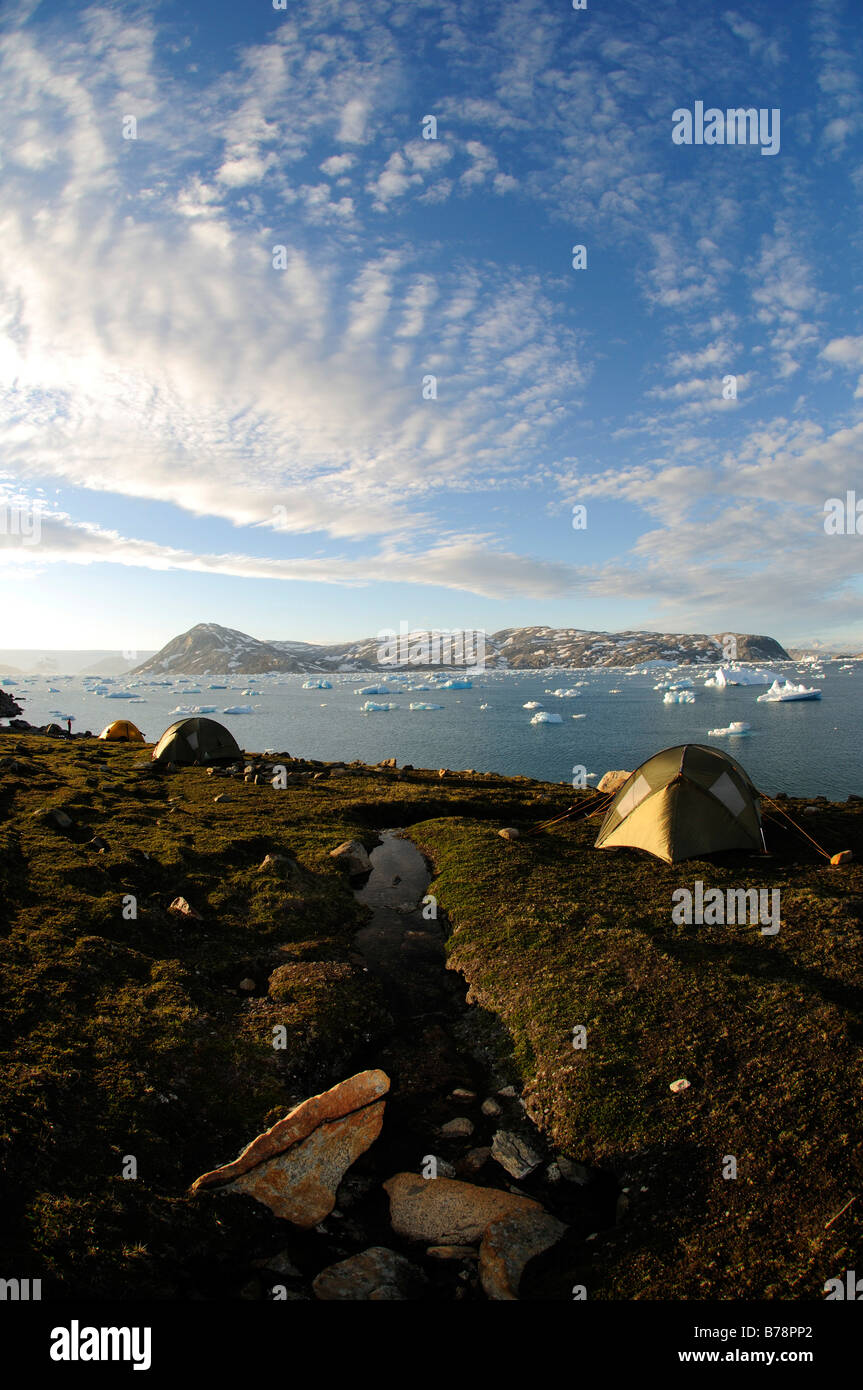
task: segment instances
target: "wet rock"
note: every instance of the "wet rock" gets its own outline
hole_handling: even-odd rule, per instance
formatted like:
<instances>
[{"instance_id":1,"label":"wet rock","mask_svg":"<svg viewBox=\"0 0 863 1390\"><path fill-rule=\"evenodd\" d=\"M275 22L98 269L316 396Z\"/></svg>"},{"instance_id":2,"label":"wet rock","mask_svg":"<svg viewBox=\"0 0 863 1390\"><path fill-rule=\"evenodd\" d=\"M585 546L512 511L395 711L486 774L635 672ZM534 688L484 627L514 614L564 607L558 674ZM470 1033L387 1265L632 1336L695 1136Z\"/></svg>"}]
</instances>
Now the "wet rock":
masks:
<instances>
[{"instance_id":1,"label":"wet rock","mask_svg":"<svg viewBox=\"0 0 863 1390\"><path fill-rule=\"evenodd\" d=\"M395 1231L406 1238L436 1244L456 1245L475 1243L492 1220L517 1211L542 1211L541 1205L531 1199L495 1189L479 1187L468 1183L440 1178L427 1180L410 1173L398 1173L383 1184L390 1200L390 1220Z\"/></svg>"},{"instance_id":2,"label":"wet rock","mask_svg":"<svg viewBox=\"0 0 863 1390\"><path fill-rule=\"evenodd\" d=\"M543 1159L523 1136L513 1131L500 1130L494 1135L492 1143L492 1156L509 1175L518 1180L526 1177L540 1165Z\"/></svg>"},{"instance_id":3,"label":"wet rock","mask_svg":"<svg viewBox=\"0 0 863 1390\"><path fill-rule=\"evenodd\" d=\"M316 1297L322 1301L396 1301L422 1297L429 1283L422 1271L403 1256L385 1247L371 1247L365 1251L328 1267L319 1273L313 1281L312 1287Z\"/></svg>"},{"instance_id":4,"label":"wet rock","mask_svg":"<svg viewBox=\"0 0 863 1390\"><path fill-rule=\"evenodd\" d=\"M482 1114L488 1117L496 1117L500 1115L502 1108L498 1102L493 1098L487 1098L483 1103L481 1107Z\"/></svg>"},{"instance_id":5,"label":"wet rock","mask_svg":"<svg viewBox=\"0 0 863 1390\"><path fill-rule=\"evenodd\" d=\"M330 852L330 857L334 859L340 868L346 868L351 875L369 872L372 866L367 851L360 841L354 840L344 842L334 850Z\"/></svg>"},{"instance_id":6,"label":"wet rock","mask_svg":"<svg viewBox=\"0 0 863 1390\"><path fill-rule=\"evenodd\" d=\"M501 829L498 833L500 837L508 841L514 841L521 837L518 828L506 827Z\"/></svg>"},{"instance_id":7,"label":"wet rock","mask_svg":"<svg viewBox=\"0 0 863 1390\"><path fill-rule=\"evenodd\" d=\"M451 1093L452 1099L470 1103L476 1101L476 1093L468 1089L461 1087L457 1087Z\"/></svg>"},{"instance_id":8,"label":"wet rock","mask_svg":"<svg viewBox=\"0 0 863 1390\"><path fill-rule=\"evenodd\" d=\"M506 1215L490 1223L483 1235L479 1253L479 1272L483 1290L490 1300L517 1300L521 1276L528 1261L557 1243L568 1228L543 1210L535 1212Z\"/></svg>"}]
</instances>

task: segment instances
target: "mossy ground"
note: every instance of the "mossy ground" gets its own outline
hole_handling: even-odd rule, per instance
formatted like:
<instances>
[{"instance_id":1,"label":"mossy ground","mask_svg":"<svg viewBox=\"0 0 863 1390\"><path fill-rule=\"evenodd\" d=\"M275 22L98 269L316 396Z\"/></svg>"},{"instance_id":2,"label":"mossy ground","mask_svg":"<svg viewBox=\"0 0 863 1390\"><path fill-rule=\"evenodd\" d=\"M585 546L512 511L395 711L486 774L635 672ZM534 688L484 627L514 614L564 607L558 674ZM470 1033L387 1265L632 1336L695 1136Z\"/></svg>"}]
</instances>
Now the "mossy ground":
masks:
<instances>
[{"instance_id":1,"label":"mossy ground","mask_svg":"<svg viewBox=\"0 0 863 1390\"><path fill-rule=\"evenodd\" d=\"M625 1223L586 1246L581 1278L593 1298L819 1298L824 1279L853 1265L862 1224L858 1201L830 1227L828 1221L860 1188L863 883L863 812L855 806L825 806L805 827L830 848L853 848L856 861L833 871L801 841L777 832L771 860L739 856L669 867L633 852L593 852L597 822L566 822L509 845L495 834L502 824L528 825L563 811L575 795L566 787L480 775L352 769L342 778L273 789L186 769L154 778L135 747L6 733L0 747L18 766L0 768L0 1125L8 1271L45 1279L47 1295L198 1297L239 1290L249 1249L279 1238L278 1224L258 1205L219 1194L190 1202L184 1190L195 1175L227 1159L310 1090L334 1083L353 1054L388 1025L380 993L350 955L363 914L328 852L347 837L372 845L381 828L405 825L436 867L434 890L451 923L450 963L464 972L476 998L504 1024L532 1111L559 1147L575 1158L612 1168L630 1192ZM777 938L748 927L676 927L671 922L671 892L700 878L709 886L781 887L783 927ZM87 846L87 832L50 829L34 813L54 805L106 841L104 853ZM282 876L257 872L266 853L289 855L299 867ZM182 894L204 920L178 920L166 907ZM571 1047L576 1023L589 1030L584 1052ZM724 1155L737 1158L738 1179L722 1179ZM127 1155L138 1160L137 1180L122 1177ZM123 900L137 898L137 920L123 917ZM691 1088L673 1096L668 1083L683 1075ZM271 1046L278 1025L285 1027L286 1049Z\"/></svg>"}]
</instances>

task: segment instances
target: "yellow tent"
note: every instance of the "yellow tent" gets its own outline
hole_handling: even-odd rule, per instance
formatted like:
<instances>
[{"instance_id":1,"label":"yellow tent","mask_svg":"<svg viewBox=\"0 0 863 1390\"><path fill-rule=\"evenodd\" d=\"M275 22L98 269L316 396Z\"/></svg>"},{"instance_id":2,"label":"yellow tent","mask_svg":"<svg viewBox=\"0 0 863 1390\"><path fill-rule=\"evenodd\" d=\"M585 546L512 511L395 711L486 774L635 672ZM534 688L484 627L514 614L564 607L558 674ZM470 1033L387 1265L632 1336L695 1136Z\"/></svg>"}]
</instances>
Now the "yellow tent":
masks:
<instances>
[{"instance_id":1,"label":"yellow tent","mask_svg":"<svg viewBox=\"0 0 863 1390\"><path fill-rule=\"evenodd\" d=\"M116 720L108 726L100 733L99 738L103 740L140 743L144 744L145 740L140 730L129 720Z\"/></svg>"}]
</instances>

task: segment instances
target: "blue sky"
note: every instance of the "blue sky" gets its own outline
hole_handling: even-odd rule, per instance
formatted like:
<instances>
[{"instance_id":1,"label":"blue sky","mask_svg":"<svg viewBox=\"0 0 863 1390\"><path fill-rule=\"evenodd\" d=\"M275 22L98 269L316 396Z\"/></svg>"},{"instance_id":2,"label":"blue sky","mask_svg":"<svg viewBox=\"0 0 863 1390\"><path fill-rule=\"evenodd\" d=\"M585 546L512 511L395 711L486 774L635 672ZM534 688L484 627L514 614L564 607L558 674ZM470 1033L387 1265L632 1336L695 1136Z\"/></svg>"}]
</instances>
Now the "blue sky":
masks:
<instances>
[{"instance_id":1,"label":"blue sky","mask_svg":"<svg viewBox=\"0 0 863 1390\"><path fill-rule=\"evenodd\" d=\"M496 628L542 622L573 627L768 632L791 644L816 638L863 643L859 613L862 536L824 534L825 500L863 489L863 329L860 324L863 169L863 37L858 0L719 3L538 0L288 0L284 11L265 3L82 5L14 0L0 17L0 516L0 558L6 570L2 644L150 649L198 621L216 621L265 637L336 640L408 624ZM704 106L780 111L781 146L674 144L672 113ZM572 246L587 247L587 268L572 269ZM573 505L587 507L587 528L572 528ZM38 538L19 520L38 515Z\"/></svg>"}]
</instances>

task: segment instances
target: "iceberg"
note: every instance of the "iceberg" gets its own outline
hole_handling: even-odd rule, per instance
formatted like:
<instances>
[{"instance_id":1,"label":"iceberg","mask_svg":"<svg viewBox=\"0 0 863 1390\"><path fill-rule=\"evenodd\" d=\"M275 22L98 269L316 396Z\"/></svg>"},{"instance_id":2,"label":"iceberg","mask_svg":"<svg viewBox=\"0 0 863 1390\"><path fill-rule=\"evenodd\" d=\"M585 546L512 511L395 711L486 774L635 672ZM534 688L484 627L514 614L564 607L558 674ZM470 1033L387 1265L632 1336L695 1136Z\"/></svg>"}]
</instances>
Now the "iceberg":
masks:
<instances>
[{"instance_id":1,"label":"iceberg","mask_svg":"<svg viewBox=\"0 0 863 1390\"><path fill-rule=\"evenodd\" d=\"M245 714L253 712L253 707L250 705L237 705L224 708L222 712L226 714Z\"/></svg>"},{"instance_id":2,"label":"iceberg","mask_svg":"<svg viewBox=\"0 0 863 1390\"><path fill-rule=\"evenodd\" d=\"M332 684L328 681L324 679L310 679L302 684L302 689L313 689L317 690L322 689L327 690L332 689ZM246 693L254 693L252 692L243 692Z\"/></svg>"},{"instance_id":3,"label":"iceberg","mask_svg":"<svg viewBox=\"0 0 863 1390\"><path fill-rule=\"evenodd\" d=\"M688 690L681 690L677 691L669 690L664 694L663 701L664 704L690 704L695 703L695 696L693 692Z\"/></svg>"},{"instance_id":4,"label":"iceberg","mask_svg":"<svg viewBox=\"0 0 863 1390\"><path fill-rule=\"evenodd\" d=\"M564 688L559 688L555 690L547 690L545 693L557 698L567 698L580 697L580 690L573 688L566 689Z\"/></svg>"},{"instance_id":5,"label":"iceberg","mask_svg":"<svg viewBox=\"0 0 863 1390\"><path fill-rule=\"evenodd\" d=\"M543 708L541 702L533 700L534 701L529 701L523 704L522 708L529 710L535 710Z\"/></svg>"},{"instance_id":6,"label":"iceberg","mask_svg":"<svg viewBox=\"0 0 863 1390\"><path fill-rule=\"evenodd\" d=\"M439 710L444 708L444 705L420 702L410 702L410 710Z\"/></svg>"},{"instance_id":7,"label":"iceberg","mask_svg":"<svg viewBox=\"0 0 863 1390\"><path fill-rule=\"evenodd\" d=\"M822 692L816 688L807 688L804 684L795 685L794 683L777 679L764 694L757 697L757 702L788 702L797 701L820 700Z\"/></svg>"},{"instance_id":8,"label":"iceberg","mask_svg":"<svg viewBox=\"0 0 863 1390\"><path fill-rule=\"evenodd\" d=\"M729 724L727 727L708 730L708 736L714 737L729 736L746 736L751 730L751 726L747 723L743 721L736 721Z\"/></svg>"},{"instance_id":9,"label":"iceberg","mask_svg":"<svg viewBox=\"0 0 863 1390\"><path fill-rule=\"evenodd\" d=\"M386 695L394 693L404 693L403 689L386 686L375 686L373 685L360 688L354 690L354 694L361 695Z\"/></svg>"},{"instance_id":10,"label":"iceberg","mask_svg":"<svg viewBox=\"0 0 863 1390\"><path fill-rule=\"evenodd\" d=\"M544 711L540 711L534 715L530 721L531 725L546 724L561 724L563 720L561 715Z\"/></svg>"},{"instance_id":11,"label":"iceberg","mask_svg":"<svg viewBox=\"0 0 863 1390\"><path fill-rule=\"evenodd\" d=\"M731 666L718 668L714 674L706 679L704 683L705 687L710 687L721 689L731 686L769 685L773 679L773 674L759 669L742 666L738 667Z\"/></svg>"},{"instance_id":12,"label":"iceberg","mask_svg":"<svg viewBox=\"0 0 863 1390\"><path fill-rule=\"evenodd\" d=\"M470 679L450 679L440 684L439 689L473 689L472 682Z\"/></svg>"},{"instance_id":13,"label":"iceberg","mask_svg":"<svg viewBox=\"0 0 863 1390\"><path fill-rule=\"evenodd\" d=\"M388 712L398 708L397 704L393 703L379 704L368 699L363 706L362 713L383 712Z\"/></svg>"}]
</instances>

